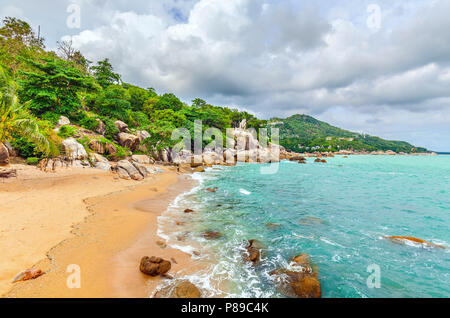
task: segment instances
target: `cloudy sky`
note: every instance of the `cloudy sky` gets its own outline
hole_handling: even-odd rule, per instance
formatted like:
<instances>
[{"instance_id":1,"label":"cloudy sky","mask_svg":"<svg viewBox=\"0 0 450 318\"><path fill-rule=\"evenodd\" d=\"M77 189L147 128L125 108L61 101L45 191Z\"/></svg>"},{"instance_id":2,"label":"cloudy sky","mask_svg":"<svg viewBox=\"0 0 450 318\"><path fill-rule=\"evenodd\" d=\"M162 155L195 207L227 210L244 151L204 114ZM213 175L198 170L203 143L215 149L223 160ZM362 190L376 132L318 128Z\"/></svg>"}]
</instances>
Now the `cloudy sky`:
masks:
<instances>
[{"instance_id":1,"label":"cloudy sky","mask_svg":"<svg viewBox=\"0 0 450 318\"><path fill-rule=\"evenodd\" d=\"M450 151L450 0L345 0L339 1L295 0L136 0L132 1L116 0L39 0L0 0L0 15L15 16L26 20L36 27L40 25L48 48L55 48L57 40L71 37L75 45L91 60L96 61L108 57L125 81L145 87L154 87L159 92L172 92L188 103L197 96L212 104L242 108L264 118L288 116L297 113L305 113L343 128L375 135L390 139L404 140L438 151Z\"/></svg>"}]
</instances>

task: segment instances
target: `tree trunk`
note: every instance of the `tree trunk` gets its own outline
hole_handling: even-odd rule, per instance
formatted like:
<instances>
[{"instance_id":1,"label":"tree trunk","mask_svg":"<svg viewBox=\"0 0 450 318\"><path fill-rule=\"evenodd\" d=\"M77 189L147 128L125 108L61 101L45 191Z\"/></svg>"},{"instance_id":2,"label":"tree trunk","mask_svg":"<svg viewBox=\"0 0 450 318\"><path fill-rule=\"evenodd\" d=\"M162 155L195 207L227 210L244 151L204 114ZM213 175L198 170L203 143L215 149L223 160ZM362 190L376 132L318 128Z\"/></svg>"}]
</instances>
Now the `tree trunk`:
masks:
<instances>
[{"instance_id":1,"label":"tree trunk","mask_svg":"<svg viewBox=\"0 0 450 318\"><path fill-rule=\"evenodd\" d=\"M10 160L9 157L9 152L5 145L4 144L0 142L0 166L5 166L9 165Z\"/></svg>"}]
</instances>

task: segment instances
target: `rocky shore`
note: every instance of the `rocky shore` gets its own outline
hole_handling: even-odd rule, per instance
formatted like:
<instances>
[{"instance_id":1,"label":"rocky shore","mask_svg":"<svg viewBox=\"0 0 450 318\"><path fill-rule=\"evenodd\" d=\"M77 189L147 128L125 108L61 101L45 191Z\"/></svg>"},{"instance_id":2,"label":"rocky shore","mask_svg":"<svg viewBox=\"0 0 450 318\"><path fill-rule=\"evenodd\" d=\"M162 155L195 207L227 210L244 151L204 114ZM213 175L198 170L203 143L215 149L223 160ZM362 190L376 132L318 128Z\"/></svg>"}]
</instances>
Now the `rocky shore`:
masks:
<instances>
[{"instance_id":1,"label":"rocky shore","mask_svg":"<svg viewBox=\"0 0 450 318\"><path fill-rule=\"evenodd\" d=\"M267 163L288 160L306 164L306 158L316 158L315 162L322 163L335 156L374 155L409 155L405 153L383 152L358 152L342 150L336 153L295 153L275 144L261 145L254 134L247 131L245 120L234 130L224 149L206 149L200 154L195 154L186 149L174 154L171 149L150 152L142 141L150 136L147 131L130 131L125 123L118 121L116 125L119 131L115 139L119 145L148 155L127 153L119 159L116 144L104 142L102 124L97 131L77 130L84 143L72 137L62 141L63 153L60 157L42 160L37 168L14 164L0 170L2 178L9 179L0 187L5 193L0 198L2 212L11 212L0 228L0 235L6 238L0 246L3 256L9 260L3 263L0 279L0 292L12 297L145 297L153 294L161 281L172 278L169 273L176 272L192 261L190 256L179 251L167 248L164 242L158 243L156 218L178 194L184 191L187 185L167 194L169 185L178 183L177 178L184 173L201 172L214 165L232 166L239 162L252 163ZM293 297L321 297L318 272L311 269L309 256L301 254L292 259L293 268L275 270L272 274L278 287L285 295ZM201 297L201 291L191 283L178 276L172 284L157 292L154 297ZM65 287L66 268L62 264L79 264L84 268L88 283L84 290L70 290ZM257 267L264 250L256 240L249 240L246 244L247 254L243 258ZM0 144L0 158L4 163L21 162L16 153L8 144ZM106 273L101 273L108 262L113 262L121 276L121 284L109 281ZM153 203L139 209L128 206L149 197L153 197ZM204 233L205 239L217 239L221 234L217 232ZM60 118L59 127L71 125L67 118ZM135 181L141 182L142 187L136 192ZM421 154L412 155L436 155L432 153ZM207 190L214 194L216 188ZM189 208L184 213L194 213ZM16 244L18 237L23 244ZM146 256L149 250L155 254ZM190 268L196 271L198 264Z\"/></svg>"}]
</instances>

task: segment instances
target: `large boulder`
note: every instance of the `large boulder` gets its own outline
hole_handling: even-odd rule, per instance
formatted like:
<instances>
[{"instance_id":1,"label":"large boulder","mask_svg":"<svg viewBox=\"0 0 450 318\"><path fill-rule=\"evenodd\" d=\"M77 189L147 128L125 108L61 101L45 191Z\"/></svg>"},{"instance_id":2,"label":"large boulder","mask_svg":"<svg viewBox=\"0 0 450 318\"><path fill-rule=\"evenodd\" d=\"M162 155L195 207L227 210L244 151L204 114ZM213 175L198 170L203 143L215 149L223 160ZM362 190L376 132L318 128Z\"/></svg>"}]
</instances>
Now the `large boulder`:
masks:
<instances>
[{"instance_id":1,"label":"large boulder","mask_svg":"<svg viewBox=\"0 0 450 318\"><path fill-rule=\"evenodd\" d=\"M262 250L262 246L259 241L255 240L249 240L246 244L246 252L244 259L249 262L251 262L256 265L261 259Z\"/></svg>"},{"instance_id":2,"label":"large boulder","mask_svg":"<svg viewBox=\"0 0 450 318\"><path fill-rule=\"evenodd\" d=\"M163 162L168 163L172 162L172 151L171 153L170 149L163 149L159 151L159 160Z\"/></svg>"},{"instance_id":3,"label":"large boulder","mask_svg":"<svg viewBox=\"0 0 450 318\"><path fill-rule=\"evenodd\" d=\"M7 149L9 153L10 158L11 157L15 157L18 156L18 152L13 148L9 142L4 142L4 145Z\"/></svg>"},{"instance_id":4,"label":"large boulder","mask_svg":"<svg viewBox=\"0 0 450 318\"><path fill-rule=\"evenodd\" d=\"M103 121L98 118L96 120L98 123L98 125L96 129L95 130L98 134L103 135L106 133L106 126Z\"/></svg>"},{"instance_id":5,"label":"large boulder","mask_svg":"<svg viewBox=\"0 0 450 318\"><path fill-rule=\"evenodd\" d=\"M123 132L122 132L118 134L119 144L124 147L128 148L132 151L134 151L138 150L139 144L139 137L138 137L134 135Z\"/></svg>"},{"instance_id":6,"label":"large boulder","mask_svg":"<svg viewBox=\"0 0 450 318\"><path fill-rule=\"evenodd\" d=\"M9 152L5 145L2 143L0 143L0 166L4 166L9 165L10 159Z\"/></svg>"},{"instance_id":7,"label":"large boulder","mask_svg":"<svg viewBox=\"0 0 450 318\"><path fill-rule=\"evenodd\" d=\"M173 162L177 164L181 164L190 163L192 158L192 152L188 150L184 149L178 152L174 152L173 157Z\"/></svg>"},{"instance_id":8,"label":"large boulder","mask_svg":"<svg viewBox=\"0 0 450 318\"><path fill-rule=\"evenodd\" d=\"M149 174L149 172L145 166L141 164L136 162L132 162L133 165L139 172L143 177L144 178L146 178Z\"/></svg>"},{"instance_id":9,"label":"large boulder","mask_svg":"<svg viewBox=\"0 0 450 318\"><path fill-rule=\"evenodd\" d=\"M301 271L294 271L283 269L272 271L270 274L274 281L276 285L278 290L285 295L289 297L306 298L321 298L321 288L320 283L314 273L310 273Z\"/></svg>"},{"instance_id":10,"label":"large boulder","mask_svg":"<svg viewBox=\"0 0 450 318\"><path fill-rule=\"evenodd\" d=\"M123 122L118 120L118 121L115 122L115 124L117 128L119 131L120 132L128 132L129 130L128 131L128 126L127 124Z\"/></svg>"},{"instance_id":11,"label":"large boulder","mask_svg":"<svg viewBox=\"0 0 450 318\"><path fill-rule=\"evenodd\" d=\"M171 268L171 262L158 257L146 257L148 256L141 258L140 267L140 271L145 274L151 276L166 275L169 271Z\"/></svg>"},{"instance_id":12,"label":"large boulder","mask_svg":"<svg viewBox=\"0 0 450 318\"><path fill-rule=\"evenodd\" d=\"M66 168L69 166L69 162L65 161L60 158L53 158L51 159L44 159L39 162L38 166L41 170L46 172L55 171L60 168ZM73 166L75 162L79 162L76 160L72 162Z\"/></svg>"},{"instance_id":13,"label":"large boulder","mask_svg":"<svg viewBox=\"0 0 450 318\"><path fill-rule=\"evenodd\" d=\"M91 162L93 162L93 165L95 168L107 171L111 170L111 165L109 161L104 157L99 154L95 153L93 154L91 154L90 157Z\"/></svg>"},{"instance_id":14,"label":"large boulder","mask_svg":"<svg viewBox=\"0 0 450 318\"><path fill-rule=\"evenodd\" d=\"M225 149L223 153L223 160L228 163L231 164L236 162L236 158L237 152L235 149L227 148L229 149Z\"/></svg>"},{"instance_id":15,"label":"large boulder","mask_svg":"<svg viewBox=\"0 0 450 318\"><path fill-rule=\"evenodd\" d=\"M148 131L142 130L138 130L140 131L136 131L136 134L140 141L144 141L143 140L151 137L150 133L146 132Z\"/></svg>"},{"instance_id":16,"label":"large boulder","mask_svg":"<svg viewBox=\"0 0 450 318\"><path fill-rule=\"evenodd\" d=\"M170 285L163 288L155 293L154 298L201 298L201 292L195 285L188 281L182 280L184 281L178 281Z\"/></svg>"},{"instance_id":17,"label":"large boulder","mask_svg":"<svg viewBox=\"0 0 450 318\"><path fill-rule=\"evenodd\" d=\"M192 172L192 169L189 163L179 163L177 169L178 172L181 173L188 173Z\"/></svg>"},{"instance_id":18,"label":"large boulder","mask_svg":"<svg viewBox=\"0 0 450 318\"><path fill-rule=\"evenodd\" d=\"M136 165L127 160L122 160L117 163L117 171L120 177L127 180L132 179L138 181L140 181L144 179L147 174L143 175L140 170L141 169L140 164L137 169Z\"/></svg>"},{"instance_id":19,"label":"large boulder","mask_svg":"<svg viewBox=\"0 0 450 318\"><path fill-rule=\"evenodd\" d=\"M117 154L118 151L116 146L114 144L110 143L106 143L105 148L106 153L104 154L113 155Z\"/></svg>"},{"instance_id":20,"label":"large boulder","mask_svg":"<svg viewBox=\"0 0 450 318\"><path fill-rule=\"evenodd\" d=\"M62 144L65 154L68 159L79 160L84 160L88 159L88 155L84 147L73 138L72 137L67 139L63 140Z\"/></svg>"},{"instance_id":21,"label":"large boulder","mask_svg":"<svg viewBox=\"0 0 450 318\"><path fill-rule=\"evenodd\" d=\"M223 159L223 155L219 155L219 154L215 152L209 151L210 152L205 152L203 155L203 162L209 165L215 164L219 164Z\"/></svg>"},{"instance_id":22,"label":"large boulder","mask_svg":"<svg viewBox=\"0 0 450 318\"><path fill-rule=\"evenodd\" d=\"M291 259L291 269L280 269L272 271L270 274L274 281L279 291L289 297L308 298L321 298L321 286L317 276L319 275L313 269L313 267L310 262L310 257L306 254L301 254Z\"/></svg>"},{"instance_id":23,"label":"large boulder","mask_svg":"<svg viewBox=\"0 0 450 318\"><path fill-rule=\"evenodd\" d=\"M89 148L93 151L100 154L105 154L106 152L106 143L99 141L101 140L96 139L92 139L89 143Z\"/></svg>"},{"instance_id":24,"label":"large boulder","mask_svg":"<svg viewBox=\"0 0 450 318\"><path fill-rule=\"evenodd\" d=\"M57 127L65 126L66 125L70 125L71 122L70 121L67 117L63 116L60 116L59 121L58 119Z\"/></svg>"},{"instance_id":25,"label":"large boulder","mask_svg":"<svg viewBox=\"0 0 450 318\"><path fill-rule=\"evenodd\" d=\"M144 155L133 155L131 159L133 159L131 160L140 164L151 164L152 162L152 161L148 156Z\"/></svg>"}]
</instances>

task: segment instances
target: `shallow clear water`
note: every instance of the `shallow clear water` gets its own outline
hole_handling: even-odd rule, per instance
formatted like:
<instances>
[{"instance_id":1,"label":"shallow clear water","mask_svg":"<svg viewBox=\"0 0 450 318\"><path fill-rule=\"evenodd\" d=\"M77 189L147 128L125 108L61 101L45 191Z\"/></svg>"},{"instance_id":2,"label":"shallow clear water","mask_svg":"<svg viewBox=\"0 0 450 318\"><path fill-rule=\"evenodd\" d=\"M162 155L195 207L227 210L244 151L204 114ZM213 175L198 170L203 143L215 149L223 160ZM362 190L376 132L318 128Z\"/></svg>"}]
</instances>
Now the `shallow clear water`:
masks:
<instances>
[{"instance_id":1,"label":"shallow clear water","mask_svg":"<svg viewBox=\"0 0 450 318\"><path fill-rule=\"evenodd\" d=\"M212 169L202 176L203 181L199 187L179 200L184 206L195 207L197 214L190 216L189 240L210 250L217 263L211 265L212 275L200 274L203 280L210 280L213 275L229 283L227 292L229 297L284 297L276 291L268 273L274 269L287 266L289 259L300 253L307 253L318 268L323 297L450 297L450 250L425 247L418 244L402 245L386 240L385 236L412 236L450 248L450 156L353 156L347 159L341 157L327 158L328 164L313 163L313 158L308 159L308 164L304 165L293 162L281 162L277 174L261 174L261 164L240 164L235 167L223 167ZM257 238L266 248L265 257L261 265L255 268L242 261L243 241ZM381 268L381 288L368 288L366 281L370 274L366 269L374 263ZM204 231L218 231L224 235L221 239L209 241L200 238ZM218 187L216 194L205 191L206 187ZM268 227L267 223L278 223L280 227Z\"/></svg>"}]
</instances>

